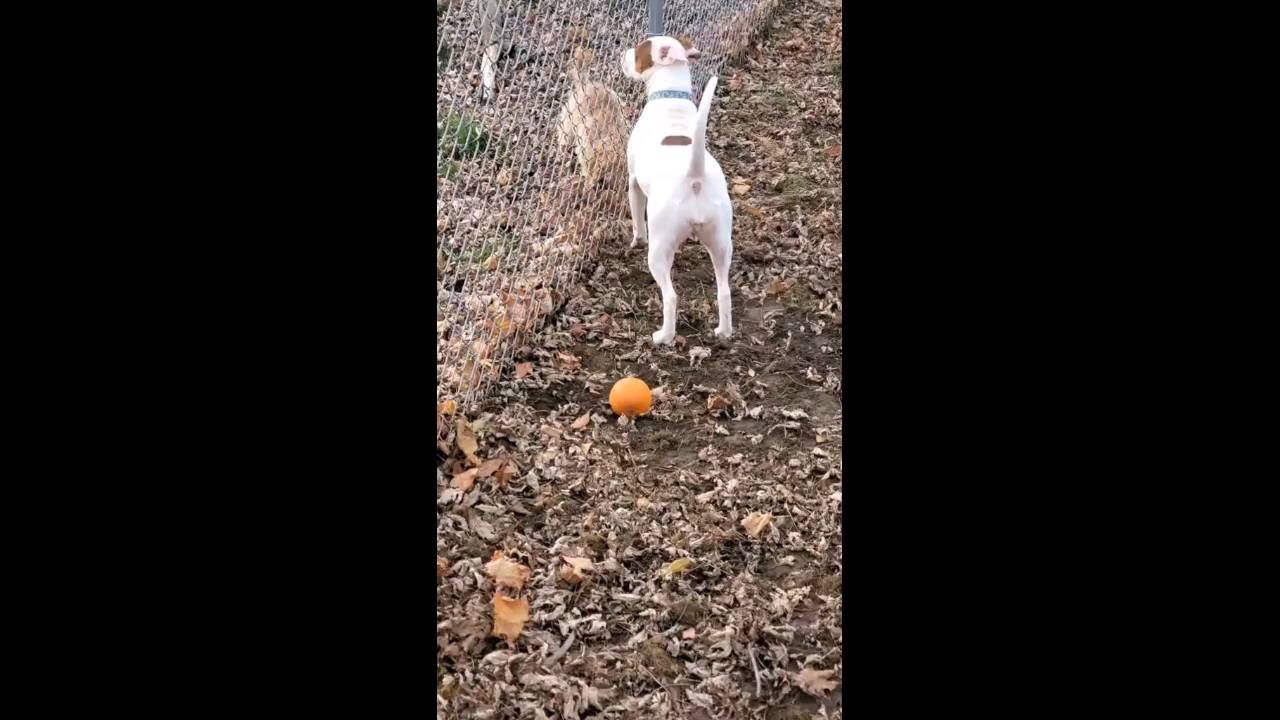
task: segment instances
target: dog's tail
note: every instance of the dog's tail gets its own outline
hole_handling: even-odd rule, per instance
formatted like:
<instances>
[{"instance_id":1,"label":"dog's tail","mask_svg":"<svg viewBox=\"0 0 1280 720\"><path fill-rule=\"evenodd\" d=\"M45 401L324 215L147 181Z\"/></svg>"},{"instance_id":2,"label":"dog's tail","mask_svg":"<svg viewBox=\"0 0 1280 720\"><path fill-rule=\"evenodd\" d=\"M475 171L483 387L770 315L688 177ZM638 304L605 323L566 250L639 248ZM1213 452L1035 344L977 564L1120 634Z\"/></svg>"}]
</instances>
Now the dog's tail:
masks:
<instances>
[{"instance_id":1,"label":"dog's tail","mask_svg":"<svg viewBox=\"0 0 1280 720\"><path fill-rule=\"evenodd\" d=\"M689 168L688 175L693 181L693 191L698 192L701 188L701 183L705 170L705 138L710 106L717 82L717 77L713 76L708 80L700 100L695 133L692 146L692 156Z\"/></svg>"}]
</instances>

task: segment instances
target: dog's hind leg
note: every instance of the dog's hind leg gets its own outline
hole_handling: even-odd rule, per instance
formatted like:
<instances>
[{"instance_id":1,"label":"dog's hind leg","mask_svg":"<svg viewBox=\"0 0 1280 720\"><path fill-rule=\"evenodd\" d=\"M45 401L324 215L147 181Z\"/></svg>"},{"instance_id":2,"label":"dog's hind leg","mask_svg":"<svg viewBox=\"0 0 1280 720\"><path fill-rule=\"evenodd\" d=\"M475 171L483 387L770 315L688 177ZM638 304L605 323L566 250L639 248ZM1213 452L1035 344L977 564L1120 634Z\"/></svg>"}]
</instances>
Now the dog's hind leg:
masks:
<instances>
[{"instance_id":1,"label":"dog's hind leg","mask_svg":"<svg viewBox=\"0 0 1280 720\"><path fill-rule=\"evenodd\" d=\"M647 239L647 225L645 215L647 199L639 187L635 179L630 177L628 190L633 226L633 239L630 247L634 248L643 240Z\"/></svg>"},{"instance_id":2,"label":"dog's hind leg","mask_svg":"<svg viewBox=\"0 0 1280 720\"><path fill-rule=\"evenodd\" d=\"M648 259L649 268L662 295L663 311L663 326L651 336L655 345L671 344L675 337L677 310L677 297L671 280L671 269L673 264L677 240L674 236L668 237L660 235L650 239Z\"/></svg>"},{"instance_id":3,"label":"dog's hind leg","mask_svg":"<svg viewBox=\"0 0 1280 720\"><path fill-rule=\"evenodd\" d=\"M722 218L713 229L702 231L710 236L701 239L710 257L714 270L717 288L717 302L719 317L719 324L714 333L717 338L726 339L732 335L732 311L731 290L729 282L729 270L732 257L731 226L731 218L726 221Z\"/></svg>"}]
</instances>

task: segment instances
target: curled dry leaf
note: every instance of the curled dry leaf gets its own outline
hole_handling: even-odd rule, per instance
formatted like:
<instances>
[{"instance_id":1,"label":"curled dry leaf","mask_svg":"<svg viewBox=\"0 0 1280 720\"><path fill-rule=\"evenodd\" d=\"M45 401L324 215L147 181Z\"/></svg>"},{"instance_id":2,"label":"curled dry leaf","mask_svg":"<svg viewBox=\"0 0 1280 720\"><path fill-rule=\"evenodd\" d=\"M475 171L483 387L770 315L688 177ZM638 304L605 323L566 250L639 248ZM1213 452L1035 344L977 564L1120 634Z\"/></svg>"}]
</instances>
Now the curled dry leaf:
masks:
<instances>
[{"instance_id":1,"label":"curled dry leaf","mask_svg":"<svg viewBox=\"0 0 1280 720\"><path fill-rule=\"evenodd\" d=\"M479 460L475 453L478 448L478 444L472 427L464 419L459 418L456 425L456 443L459 448L473 465L479 465Z\"/></svg>"},{"instance_id":2,"label":"curled dry leaf","mask_svg":"<svg viewBox=\"0 0 1280 720\"><path fill-rule=\"evenodd\" d=\"M571 425L571 429L579 430L587 426L590 420L591 413L589 411L575 420Z\"/></svg>"},{"instance_id":3,"label":"curled dry leaf","mask_svg":"<svg viewBox=\"0 0 1280 720\"><path fill-rule=\"evenodd\" d=\"M519 592L530 575L530 568L522 564L510 560L502 556L502 551L495 551L490 562L485 565L486 573L495 580L498 587L509 587Z\"/></svg>"},{"instance_id":4,"label":"curled dry leaf","mask_svg":"<svg viewBox=\"0 0 1280 720\"><path fill-rule=\"evenodd\" d=\"M531 373L533 366L533 362L521 362L516 364L515 369L515 377L518 379L523 378Z\"/></svg>"},{"instance_id":5,"label":"curled dry leaf","mask_svg":"<svg viewBox=\"0 0 1280 720\"><path fill-rule=\"evenodd\" d=\"M741 523L745 531L750 537L755 538L771 523L773 516L769 513L763 513L755 512L744 518Z\"/></svg>"},{"instance_id":6,"label":"curled dry leaf","mask_svg":"<svg viewBox=\"0 0 1280 720\"><path fill-rule=\"evenodd\" d=\"M496 593L493 600L493 627L492 634L505 639L510 647L514 647L515 640L521 634L524 624L529 620L529 603L527 599L515 600Z\"/></svg>"},{"instance_id":7,"label":"curled dry leaf","mask_svg":"<svg viewBox=\"0 0 1280 720\"><path fill-rule=\"evenodd\" d=\"M663 568L663 573L672 576L686 571L691 566L692 562L690 558L679 558Z\"/></svg>"},{"instance_id":8,"label":"curled dry leaf","mask_svg":"<svg viewBox=\"0 0 1280 720\"><path fill-rule=\"evenodd\" d=\"M593 569L593 564L590 559L577 557L565 556L561 556L566 564L560 570L559 577L566 582L574 585L579 584L586 579L585 573Z\"/></svg>"},{"instance_id":9,"label":"curled dry leaf","mask_svg":"<svg viewBox=\"0 0 1280 720\"><path fill-rule=\"evenodd\" d=\"M444 415L451 415L456 411L457 405L456 401L452 399L448 399L438 404L438 413Z\"/></svg>"},{"instance_id":10,"label":"curled dry leaf","mask_svg":"<svg viewBox=\"0 0 1280 720\"><path fill-rule=\"evenodd\" d=\"M437 577L439 578L446 577L449 573L451 569L451 566L447 559L441 556L437 556Z\"/></svg>"},{"instance_id":11,"label":"curled dry leaf","mask_svg":"<svg viewBox=\"0 0 1280 720\"><path fill-rule=\"evenodd\" d=\"M792 676L794 684L805 692L815 696L821 697L838 685L839 681L830 678L836 670L824 670L804 669L799 673Z\"/></svg>"},{"instance_id":12,"label":"curled dry leaf","mask_svg":"<svg viewBox=\"0 0 1280 720\"><path fill-rule=\"evenodd\" d=\"M451 487L457 488L463 492L467 492L472 489L478 473L478 468L472 468L455 475L450 482Z\"/></svg>"}]
</instances>

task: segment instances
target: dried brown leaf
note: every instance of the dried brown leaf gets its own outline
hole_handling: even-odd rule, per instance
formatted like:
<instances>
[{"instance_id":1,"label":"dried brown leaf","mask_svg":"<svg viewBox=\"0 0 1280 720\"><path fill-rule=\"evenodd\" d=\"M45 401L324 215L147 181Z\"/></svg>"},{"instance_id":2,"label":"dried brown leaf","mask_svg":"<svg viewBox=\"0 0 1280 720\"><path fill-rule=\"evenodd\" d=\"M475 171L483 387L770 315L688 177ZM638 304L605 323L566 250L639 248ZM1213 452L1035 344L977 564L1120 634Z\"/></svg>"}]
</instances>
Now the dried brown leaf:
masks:
<instances>
[{"instance_id":1,"label":"dried brown leaf","mask_svg":"<svg viewBox=\"0 0 1280 720\"><path fill-rule=\"evenodd\" d=\"M799 673L792 676L795 685L805 692L818 697L822 697L828 692L836 687L839 683L838 679L834 680L830 677L835 673L835 669L825 670L804 669Z\"/></svg>"},{"instance_id":2,"label":"dried brown leaf","mask_svg":"<svg viewBox=\"0 0 1280 720\"><path fill-rule=\"evenodd\" d=\"M686 571L692 565L692 560L688 558L679 558L666 566L661 570L668 575L675 575Z\"/></svg>"},{"instance_id":3,"label":"dried brown leaf","mask_svg":"<svg viewBox=\"0 0 1280 720\"><path fill-rule=\"evenodd\" d=\"M779 279L770 282L765 288L765 294L770 295L779 295L785 292L793 286L795 280L785 280Z\"/></svg>"},{"instance_id":4,"label":"dried brown leaf","mask_svg":"<svg viewBox=\"0 0 1280 720\"><path fill-rule=\"evenodd\" d=\"M714 414L725 411L733 405L728 399L716 394L712 394L707 399L707 408L709 413Z\"/></svg>"},{"instance_id":5,"label":"dried brown leaf","mask_svg":"<svg viewBox=\"0 0 1280 720\"><path fill-rule=\"evenodd\" d=\"M510 560L502 556L502 551L495 551L490 562L485 565L486 573L493 578L498 587L509 587L517 591L521 589L530 576L530 568L522 564Z\"/></svg>"},{"instance_id":6,"label":"dried brown leaf","mask_svg":"<svg viewBox=\"0 0 1280 720\"><path fill-rule=\"evenodd\" d=\"M459 448L473 465L479 465L479 460L475 453L479 447L472 427L464 419L458 418L456 426L456 443Z\"/></svg>"},{"instance_id":7,"label":"dried brown leaf","mask_svg":"<svg viewBox=\"0 0 1280 720\"><path fill-rule=\"evenodd\" d=\"M577 419L571 424L571 428L575 430L579 430L586 427L590 420L591 413L587 412Z\"/></svg>"},{"instance_id":8,"label":"dried brown leaf","mask_svg":"<svg viewBox=\"0 0 1280 720\"><path fill-rule=\"evenodd\" d=\"M525 377L533 370L533 362L521 362L516 364L515 369L515 377L518 379Z\"/></svg>"},{"instance_id":9,"label":"dried brown leaf","mask_svg":"<svg viewBox=\"0 0 1280 720\"><path fill-rule=\"evenodd\" d=\"M527 599L515 600L496 593L493 600L493 627L492 634L505 639L510 647L514 647L516 638L520 635L526 622L529 618L529 603Z\"/></svg>"},{"instance_id":10,"label":"dried brown leaf","mask_svg":"<svg viewBox=\"0 0 1280 720\"><path fill-rule=\"evenodd\" d=\"M447 576L450 572L451 566L447 559L441 556L437 556L437 578L442 578Z\"/></svg>"},{"instance_id":11,"label":"dried brown leaf","mask_svg":"<svg viewBox=\"0 0 1280 720\"><path fill-rule=\"evenodd\" d=\"M566 564L562 566L559 573L559 577L567 583L576 585L581 583L587 578L585 573L593 569L593 564L591 560L586 558L567 556L561 556Z\"/></svg>"},{"instance_id":12,"label":"dried brown leaf","mask_svg":"<svg viewBox=\"0 0 1280 720\"><path fill-rule=\"evenodd\" d=\"M464 492L470 491L477 477L478 472L478 468L471 468L454 476L450 482L450 486L459 489Z\"/></svg>"},{"instance_id":13,"label":"dried brown leaf","mask_svg":"<svg viewBox=\"0 0 1280 720\"><path fill-rule=\"evenodd\" d=\"M742 520L741 524L748 535L753 538L758 537L763 530L771 523L773 516L769 513L762 513L756 512L750 514Z\"/></svg>"},{"instance_id":14,"label":"dried brown leaf","mask_svg":"<svg viewBox=\"0 0 1280 720\"><path fill-rule=\"evenodd\" d=\"M487 477L493 474L506 462L505 458L496 458L484 461L477 469L477 477L482 478Z\"/></svg>"},{"instance_id":15,"label":"dried brown leaf","mask_svg":"<svg viewBox=\"0 0 1280 720\"><path fill-rule=\"evenodd\" d=\"M508 458L499 468L494 475L495 481L501 484L507 483L519 474L519 469L514 461Z\"/></svg>"}]
</instances>

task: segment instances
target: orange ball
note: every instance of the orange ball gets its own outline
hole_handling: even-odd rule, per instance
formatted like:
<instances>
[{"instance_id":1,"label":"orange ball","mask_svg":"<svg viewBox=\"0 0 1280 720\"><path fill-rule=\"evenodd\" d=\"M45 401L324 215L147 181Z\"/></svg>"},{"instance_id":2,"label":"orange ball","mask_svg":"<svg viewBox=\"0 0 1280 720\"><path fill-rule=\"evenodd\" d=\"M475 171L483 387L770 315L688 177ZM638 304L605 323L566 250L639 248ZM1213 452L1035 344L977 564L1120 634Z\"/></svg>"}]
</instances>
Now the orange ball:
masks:
<instances>
[{"instance_id":1,"label":"orange ball","mask_svg":"<svg viewBox=\"0 0 1280 720\"><path fill-rule=\"evenodd\" d=\"M650 410L652 402L652 395L650 389L644 381L636 377L627 377L616 382L610 392L609 399L610 404L615 413L631 417L645 414Z\"/></svg>"}]
</instances>

